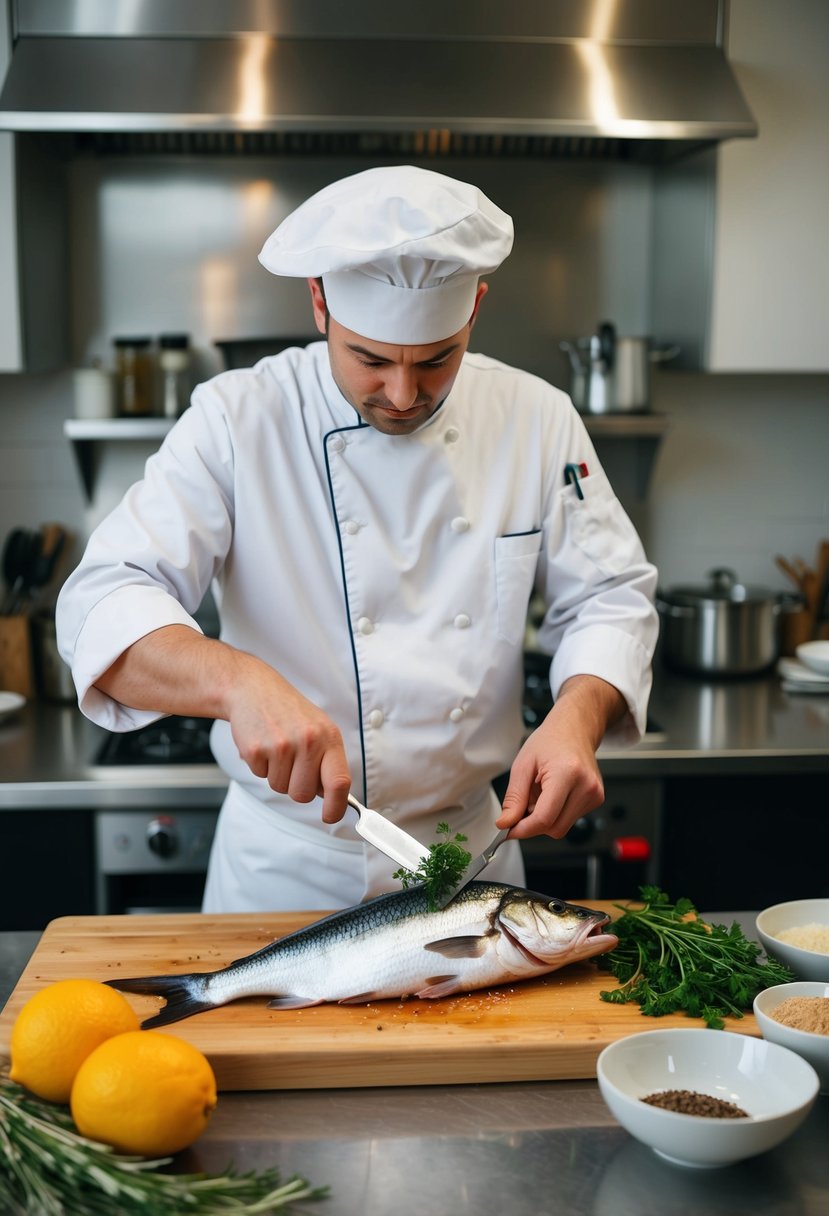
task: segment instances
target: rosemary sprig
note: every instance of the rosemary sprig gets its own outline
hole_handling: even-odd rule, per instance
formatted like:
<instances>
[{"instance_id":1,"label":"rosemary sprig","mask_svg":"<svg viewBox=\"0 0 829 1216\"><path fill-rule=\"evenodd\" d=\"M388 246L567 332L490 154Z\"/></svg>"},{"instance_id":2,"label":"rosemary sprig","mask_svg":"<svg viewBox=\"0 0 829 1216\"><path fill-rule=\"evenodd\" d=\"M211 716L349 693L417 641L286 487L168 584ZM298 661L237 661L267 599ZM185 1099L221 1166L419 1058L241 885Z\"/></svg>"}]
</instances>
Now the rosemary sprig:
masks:
<instances>
[{"instance_id":1,"label":"rosemary sprig","mask_svg":"<svg viewBox=\"0 0 829 1216\"><path fill-rule=\"evenodd\" d=\"M450 826L442 821L436 828L436 834L447 839L429 845L429 854L421 860L415 872L402 868L398 870L391 876L399 880L405 888L423 882L427 897L427 905L430 911L437 911L440 898L461 879L471 860L471 854L461 846L468 840L464 834L457 833L450 839Z\"/></svg>"},{"instance_id":2,"label":"rosemary sprig","mask_svg":"<svg viewBox=\"0 0 829 1216\"><path fill-rule=\"evenodd\" d=\"M231 1167L219 1175L159 1173L173 1158L150 1160L118 1154L107 1146L79 1135L66 1109L43 1102L0 1075L0 1210L13 1216L89 1216L130 1216L135 1213L169 1216L231 1214L238 1216L260 1216L286 1209L292 1202L323 1199L329 1188L315 1188L297 1176L283 1183L276 1169L240 1174Z\"/></svg>"}]
</instances>

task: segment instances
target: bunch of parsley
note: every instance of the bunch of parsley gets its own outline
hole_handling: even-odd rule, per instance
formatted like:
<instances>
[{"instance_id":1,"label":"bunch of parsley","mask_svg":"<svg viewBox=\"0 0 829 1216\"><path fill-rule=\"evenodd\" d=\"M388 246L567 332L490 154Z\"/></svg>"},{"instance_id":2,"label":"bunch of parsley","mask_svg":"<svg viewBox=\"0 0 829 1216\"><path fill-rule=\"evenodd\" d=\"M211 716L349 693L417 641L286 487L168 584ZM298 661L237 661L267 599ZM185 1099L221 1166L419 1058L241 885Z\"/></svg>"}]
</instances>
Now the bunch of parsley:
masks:
<instances>
[{"instance_id":1,"label":"bunch of parsley","mask_svg":"<svg viewBox=\"0 0 829 1216\"><path fill-rule=\"evenodd\" d=\"M619 937L619 945L597 960L600 969L609 971L622 983L618 989L600 992L601 999L615 1003L638 1002L643 1014L656 1017L681 1011L704 1020L708 1028L723 1029L725 1016L742 1017L759 991L776 984L790 982L795 976L784 966L773 959L763 962L759 945L747 939L736 922L729 928L704 922L689 899L684 898L672 903L668 895L655 886L642 886L640 893L644 906L618 905L624 914L612 924L612 932Z\"/></svg>"},{"instance_id":2,"label":"bunch of parsley","mask_svg":"<svg viewBox=\"0 0 829 1216\"><path fill-rule=\"evenodd\" d=\"M446 839L428 846L429 854L420 861L417 870L413 872L401 867L391 876L399 880L405 888L422 882L426 893L428 910L433 912L438 910L440 898L461 879L471 860L471 854L461 846L468 840L464 834L457 833L450 839L450 826L443 821L436 827L436 834Z\"/></svg>"}]
</instances>

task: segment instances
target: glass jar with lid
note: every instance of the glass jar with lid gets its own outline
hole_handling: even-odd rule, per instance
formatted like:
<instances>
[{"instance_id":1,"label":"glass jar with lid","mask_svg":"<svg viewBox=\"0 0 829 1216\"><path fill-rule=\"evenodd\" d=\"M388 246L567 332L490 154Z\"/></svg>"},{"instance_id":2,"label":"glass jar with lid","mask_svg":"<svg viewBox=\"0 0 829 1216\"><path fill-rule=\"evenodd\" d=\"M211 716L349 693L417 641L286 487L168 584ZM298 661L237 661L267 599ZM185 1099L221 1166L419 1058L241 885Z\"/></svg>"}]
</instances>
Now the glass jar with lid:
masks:
<instances>
[{"instance_id":1,"label":"glass jar with lid","mask_svg":"<svg viewBox=\"0 0 829 1216\"><path fill-rule=\"evenodd\" d=\"M162 414L169 418L177 418L189 404L190 388L189 368L190 368L189 334L162 334L159 338L159 363L161 371L161 386Z\"/></svg>"},{"instance_id":2,"label":"glass jar with lid","mask_svg":"<svg viewBox=\"0 0 829 1216\"><path fill-rule=\"evenodd\" d=\"M114 337L117 390L118 414L129 417L154 415L154 403L154 377L155 367L152 349L152 340L148 337Z\"/></svg>"}]
</instances>

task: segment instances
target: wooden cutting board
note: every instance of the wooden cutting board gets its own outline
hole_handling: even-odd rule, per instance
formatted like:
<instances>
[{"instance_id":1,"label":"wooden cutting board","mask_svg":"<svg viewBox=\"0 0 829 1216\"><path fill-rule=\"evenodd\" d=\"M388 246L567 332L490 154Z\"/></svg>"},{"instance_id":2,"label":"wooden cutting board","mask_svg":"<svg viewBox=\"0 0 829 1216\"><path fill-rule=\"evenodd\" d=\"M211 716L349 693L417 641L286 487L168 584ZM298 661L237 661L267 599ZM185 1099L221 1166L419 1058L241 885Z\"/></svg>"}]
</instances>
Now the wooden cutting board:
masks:
<instances>
[{"instance_id":1,"label":"wooden cutting board","mask_svg":"<svg viewBox=\"0 0 829 1216\"><path fill-rule=\"evenodd\" d=\"M613 1005L599 999L600 990L617 986L614 978L590 961L574 964L542 978L437 1000L396 999L359 1006L325 1005L290 1011L271 1011L262 997L246 998L162 1029L195 1044L211 1060L221 1090L324 1088L518 1081L595 1077L595 1062L604 1045L633 1033L657 1028L702 1026L680 1014L656 1019L642 1017L637 1005ZM11 1027L22 1004L43 985L65 978L99 979L217 969L316 919L321 913L207 914L66 917L50 922L0 1018L0 1055L8 1056ZM159 1009L162 999L129 994L127 998L142 1019ZM755 1018L748 1013L742 1020L729 1020L728 1029L758 1036ZM612 902L583 901L584 906L617 912Z\"/></svg>"}]
</instances>

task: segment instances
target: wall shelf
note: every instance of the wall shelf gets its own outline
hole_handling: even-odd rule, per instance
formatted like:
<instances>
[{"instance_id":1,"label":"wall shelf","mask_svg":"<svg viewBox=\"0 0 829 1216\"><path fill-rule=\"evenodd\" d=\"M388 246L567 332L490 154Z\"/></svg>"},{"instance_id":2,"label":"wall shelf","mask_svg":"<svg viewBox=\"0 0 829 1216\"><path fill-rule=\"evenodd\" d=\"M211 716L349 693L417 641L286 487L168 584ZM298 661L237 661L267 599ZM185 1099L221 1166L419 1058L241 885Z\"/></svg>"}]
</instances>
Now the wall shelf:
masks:
<instances>
[{"instance_id":1,"label":"wall shelf","mask_svg":"<svg viewBox=\"0 0 829 1216\"><path fill-rule=\"evenodd\" d=\"M597 452L617 491L623 487L641 500L645 500L659 444L670 426L667 415L652 413L634 414L582 415L586 427L596 446Z\"/></svg>"},{"instance_id":2,"label":"wall shelf","mask_svg":"<svg viewBox=\"0 0 829 1216\"><path fill-rule=\"evenodd\" d=\"M68 419L64 421L64 433L71 442L88 500L92 498L97 467L97 446L102 443L143 441L156 444L162 441L174 424L174 419L149 417L145 418L80 419Z\"/></svg>"},{"instance_id":3,"label":"wall shelf","mask_svg":"<svg viewBox=\"0 0 829 1216\"><path fill-rule=\"evenodd\" d=\"M92 498L97 464L97 445L102 443L143 441L160 443L174 424L174 419L150 417L146 418L68 419L64 421L64 434L71 441L87 497ZM589 434L599 444L609 441L635 441L635 476L637 491L641 497L645 495L658 446L670 423L665 415L650 413L632 414L581 415Z\"/></svg>"},{"instance_id":4,"label":"wall shelf","mask_svg":"<svg viewBox=\"0 0 829 1216\"><path fill-rule=\"evenodd\" d=\"M593 415L581 415L588 431L593 436L599 438L634 438L661 439L668 427L668 419L665 415L653 413L621 413L617 414Z\"/></svg>"}]
</instances>

